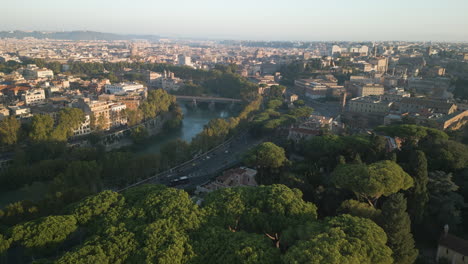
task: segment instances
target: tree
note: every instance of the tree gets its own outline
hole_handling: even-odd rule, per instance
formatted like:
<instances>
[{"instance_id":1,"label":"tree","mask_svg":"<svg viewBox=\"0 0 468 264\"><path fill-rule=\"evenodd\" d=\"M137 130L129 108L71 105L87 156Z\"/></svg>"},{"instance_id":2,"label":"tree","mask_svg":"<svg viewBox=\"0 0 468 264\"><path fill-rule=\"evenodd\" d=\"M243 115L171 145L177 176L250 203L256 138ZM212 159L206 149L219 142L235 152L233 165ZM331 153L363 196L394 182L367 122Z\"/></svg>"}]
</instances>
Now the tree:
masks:
<instances>
[{"instance_id":1,"label":"tree","mask_svg":"<svg viewBox=\"0 0 468 264\"><path fill-rule=\"evenodd\" d=\"M104 191L92 196L88 197L84 200L75 205L71 211L76 218L80 224L85 224L95 217L107 212L111 206L115 206L118 202L122 201L121 197L118 193L110 191Z\"/></svg>"},{"instance_id":2,"label":"tree","mask_svg":"<svg viewBox=\"0 0 468 264\"><path fill-rule=\"evenodd\" d=\"M427 188L428 178L427 165L427 161L424 152L417 150L411 157L409 164L409 173L413 176L414 186L413 188L409 190L408 207L408 211L414 223L421 223L425 210L426 205L429 199Z\"/></svg>"},{"instance_id":3,"label":"tree","mask_svg":"<svg viewBox=\"0 0 468 264\"><path fill-rule=\"evenodd\" d=\"M287 160L284 149L278 146L271 142L265 142L250 150L246 156L244 161L250 166L255 166L259 168L278 168L282 166Z\"/></svg>"},{"instance_id":4,"label":"tree","mask_svg":"<svg viewBox=\"0 0 468 264\"><path fill-rule=\"evenodd\" d=\"M402 264L413 264L418 255L418 250L414 248L414 240L411 231L411 223L410 218L406 211L406 200L401 192L390 196L388 198L382 206L381 222L381 226L385 231L388 237L388 245L393 251L392 257L394 258L395 263Z\"/></svg>"},{"instance_id":5,"label":"tree","mask_svg":"<svg viewBox=\"0 0 468 264\"><path fill-rule=\"evenodd\" d=\"M390 136L397 136L406 140L411 144L416 145L421 139L440 140L447 140L448 136L445 132L435 129L421 126L404 124L405 125L401 125L381 126L376 128L376 132L377 131L383 132Z\"/></svg>"},{"instance_id":6,"label":"tree","mask_svg":"<svg viewBox=\"0 0 468 264\"><path fill-rule=\"evenodd\" d=\"M137 256L138 263L165 263L169 264L174 263L186 263L194 257L194 253L190 241L188 234L180 230L172 223L166 220L158 220L146 226L144 230L144 246Z\"/></svg>"},{"instance_id":7,"label":"tree","mask_svg":"<svg viewBox=\"0 0 468 264\"><path fill-rule=\"evenodd\" d=\"M132 127L136 125L140 124L143 119L143 115L141 110L139 109L132 110L128 109L124 109L121 113L123 116L127 117L128 126Z\"/></svg>"},{"instance_id":8,"label":"tree","mask_svg":"<svg viewBox=\"0 0 468 264\"><path fill-rule=\"evenodd\" d=\"M0 256L9 249L11 243L10 239L8 239L4 236L1 234L0 235Z\"/></svg>"},{"instance_id":9,"label":"tree","mask_svg":"<svg viewBox=\"0 0 468 264\"><path fill-rule=\"evenodd\" d=\"M384 160L369 165L361 164L351 164L339 165L332 174L332 182L339 188L344 188L353 191L357 197L365 199L370 205L375 206L378 198L382 196L388 196L401 190L406 190L413 186L413 180L399 165L392 161Z\"/></svg>"},{"instance_id":10,"label":"tree","mask_svg":"<svg viewBox=\"0 0 468 264\"><path fill-rule=\"evenodd\" d=\"M248 166L254 166L258 169L257 180L260 183L273 183L274 174L273 171L281 167L288 161L286 157L284 149L278 146L271 142L265 142L250 150L245 156L244 161Z\"/></svg>"},{"instance_id":11,"label":"tree","mask_svg":"<svg viewBox=\"0 0 468 264\"><path fill-rule=\"evenodd\" d=\"M19 135L21 126L20 122L13 116L9 116L0 121L0 142L3 144L10 145L15 144L18 140Z\"/></svg>"},{"instance_id":12,"label":"tree","mask_svg":"<svg viewBox=\"0 0 468 264\"><path fill-rule=\"evenodd\" d=\"M217 227L212 227L195 234L194 245L194 250L197 256L190 262L195 264L214 263L218 263L222 260L223 263L230 264L244 263L249 264L261 264L280 263L280 254L279 250L271 246L271 242L264 236L257 234L248 233L241 231L237 232L233 232Z\"/></svg>"},{"instance_id":13,"label":"tree","mask_svg":"<svg viewBox=\"0 0 468 264\"><path fill-rule=\"evenodd\" d=\"M347 200L343 202L338 210L340 213L349 214L353 216L361 217L370 219L374 221L378 220L381 214L381 210L375 208L367 203L363 203L355 200Z\"/></svg>"},{"instance_id":14,"label":"tree","mask_svg":"<svg viewBox=\"0 0 468 264\"><path fill-rule=\"evenodd\" d=\"M278 108L284 103L280 100L276 99L271 99L273 100L269 100L267 107L270 109L274 109L273 110Z\"/></svg>"},{"instance_id":15,"label":"tree","mask_svg":"<svg viewBox=\"0 0 468 264\"><path fill-rule=\"evenodd\" d=\"M280 240L281 232L289 227L298 225L307 221L311 221L317 218L316 207L314 204L306 202L302 200L302 193L297 189L290 189L283 185L271 185L252 188L230 188L218 190L209 194L206 198L205 203L206 210L208 214L208 220L215 225L223 227L235 232L240 230L264 234L274 242L278 248L280 245Z\"/></svg>"},{"instance_id":16,"label":"tree","mask_svg":"<svg viewBox=\"0 0 468 264\"><path fill-rule=\"evenodd\" d=\"M269 94L267 94L271 97L282 98L282 97L286 90L286 87L281 85L272 85L269 90Z\"/></svg>"},{"instance_id":17,"label":"tree","mask_svg":"<svg viewBox=\"0 0 468 264\"><path fill-rule=\"evenodd\" d=\"M73 136L74 131L79 128L81 124L85 121L85 116L82 110L77 108L64 108L59 111L58 116L58 120L57 125L52 132L51 137L52 140L62 141L66 141L69 137Z\"/></svg>"},{"instance_id":18,"label":"tree","mask_svg":"<svg viewBox=\"0 0 468 264\"><path fill-rule=\"evenodd\" d=\"M135 234L124 227L124 225L119 226L103 227L99 235L93 237L84 244L73 251L66 253L56 262L61 264L70 263L126 263L126 261L136 249L138 244L135 238Z\"/></svg>"},{"instance_id":19,"label":"tree","mask_svg":"<svg viewBox=\"0 0 468 264\"><path fill-rule=\"evenodd\" d=\"M340 216L326 219L324 223L310 223L294 228L288 230L285 235L286 244L292 245L286 252L283 258L283 263L307 263L320 264L324 263L337 264L343 263L364 264L390 264L394 261L391 256L392 252L386 245L387 237L384 231L371 220L347 215Z\"/></svg>"},{"instance_id":20,"label":"tree","mask_svg":"<svg viewBox=\"0 0 468 264\"><path fill-rule=\"evenodd\" d=\"M439 171L429 172L429 178L427 186L429 194L429 203L428 201L425 217L426 232L433 233L434 237L438 235L441 228L446 224L448 224L452 230L456 230L458 225L462 222L461 211L464 206L464 198L456 192L459 188L452 180L452 174Z\"/></svg>"},{"instance_id":21,"label":"tree","mask_svg":"<svg viewBox=\"0 0 468 264\"><path fill-rule=\"evenodd\" d=\"M468 146L458 142L450 140L438 140L434 142L428 142L422 145L421 148L427 156L429 168L431 171L438 170L450 172L454 172L463 168L468 165Z\"/></svg>"},{"instance_id":22,"label":"tree","mask_svg":"<svg viewBox=\"0 0 468 264\"><path fill-rule=\"evenodd\" d=\"M109 126L109 119L102 113L97 117L96 124L96 129L102 131L102 130L106 130Z\"/></svg>"},{"instance_id":23,"label":"tree","mask_svg":"<svg viewBox=\"0 0 468 264\"><path fill-rule=\"evenodd\" d=\"M313 112L314 111L313 108L307 106L303 106L301 107L290 109L288 113L293 116L297 118L306 118L310 116Z\"/></svg>"},{"instance_id":24,"label":"tree","mask_svg":"<svg viewBox=\"0 0 468 264\"><path fill-rule=\"evenodd\" d=\"M50 139L50 136L53 129L54 124L54 120L48 115L35 115L32 119L31 126L31 130L29 133L29 138L34 142L46 141Z\"/></svg>"},{"instance_id":25,"label":"tree","mask_svg":"<svg viewBox=\"0 0 468 264\"><path fill-rule=\"evenodd\" d=\"M45 250L45 248L50 249L51 246L55 246L59 243L63 242L68 236L77 229L77 222L74 216L64 215L66 216L49 216L31 222L27 222L23 224L17 225L12 229L12 241L16 242L29 249L38 249Z\"/></svg>"}]
</instances>

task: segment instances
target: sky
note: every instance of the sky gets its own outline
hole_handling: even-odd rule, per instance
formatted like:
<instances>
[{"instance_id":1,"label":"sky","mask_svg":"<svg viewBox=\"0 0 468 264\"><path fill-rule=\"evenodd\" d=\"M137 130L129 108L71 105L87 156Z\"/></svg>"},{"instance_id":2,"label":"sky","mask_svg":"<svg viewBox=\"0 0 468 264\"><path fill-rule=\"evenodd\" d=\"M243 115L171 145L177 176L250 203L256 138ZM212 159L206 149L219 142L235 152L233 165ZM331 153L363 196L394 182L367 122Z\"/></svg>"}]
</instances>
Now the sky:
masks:
<instances>
[{"instance_id":1,"label":"sky","mask_svg":"<svg viewBox=\"0 0 468 264\"><path fill-rule=\"evenodd\" d=\"M389 1L375 0L222 0L44 0L2 0L1 7L3 11L0 17L0 30L29 30L52 31L88 30L124 34L151 34L172 37L251 40L354 41L404 40L435 41L468 41L468 0L393 0Z\"/></svg>"}]
</instances>

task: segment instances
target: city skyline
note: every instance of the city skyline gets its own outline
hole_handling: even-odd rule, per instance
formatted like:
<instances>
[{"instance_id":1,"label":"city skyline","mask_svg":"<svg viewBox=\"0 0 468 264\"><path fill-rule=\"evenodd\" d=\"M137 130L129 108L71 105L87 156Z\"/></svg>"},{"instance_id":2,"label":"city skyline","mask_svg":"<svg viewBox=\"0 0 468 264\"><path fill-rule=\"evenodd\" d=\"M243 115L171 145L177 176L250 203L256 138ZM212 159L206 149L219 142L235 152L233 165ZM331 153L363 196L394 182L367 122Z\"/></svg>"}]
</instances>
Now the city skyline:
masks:
<instances>
[{"instance_id":1,"label":"city skyline","mask_svg":"<svg viewBox=\"0 0 468 264\"><path fill-rule=\"evenodd\" d=\"M393 40L422 41L468 41L468 33L462 29L468 28L468 20L463 11L468 9L468 2L460 0L449 0L442 3L435 1L422 1L418 0L409 2L398 0L387 6L378 5L369 0L353 1L345 1L341 0L325 2L296 0L287 2L261 0L253 2L244 0L221 4L213 0L193 1L152 2L147 0L125 1L69 1L65 3L49 0L39 2L27 0L4 3L6 14L0 18L1 30L18 30L61 31L85 30L123 34L149 34L170 37L247 40L310 41L370 41Z\"/></svg>"}]
</instances>

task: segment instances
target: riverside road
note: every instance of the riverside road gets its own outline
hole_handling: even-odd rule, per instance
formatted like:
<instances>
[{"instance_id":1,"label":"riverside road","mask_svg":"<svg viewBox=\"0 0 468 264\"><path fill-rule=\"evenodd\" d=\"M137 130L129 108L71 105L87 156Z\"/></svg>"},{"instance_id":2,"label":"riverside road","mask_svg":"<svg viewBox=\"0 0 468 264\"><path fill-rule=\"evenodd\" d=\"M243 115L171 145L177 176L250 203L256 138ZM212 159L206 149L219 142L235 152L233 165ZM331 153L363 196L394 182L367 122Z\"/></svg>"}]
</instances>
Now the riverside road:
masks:
<instances>
[{"instance_id":1,"label":"riverside road","mask_svg":"<svg viewBox=\"0 0 468 264\"><path fill-rule=\"evenodd\" d=\"M169 185L171 181L180 177L185 176L189 178L189 183L182 185L174 186L178 188L183 188L194 187L209 181L216 175L224 170L239 164L241 161L244 154L251 148L265 141L265 138L254 138L249 133L245 132L220 145L214 149L178 166L174 168L158 174L150 178L128 186L119 191L143 184L149 184L147 183Z\"/></svg>"}]
</instances>

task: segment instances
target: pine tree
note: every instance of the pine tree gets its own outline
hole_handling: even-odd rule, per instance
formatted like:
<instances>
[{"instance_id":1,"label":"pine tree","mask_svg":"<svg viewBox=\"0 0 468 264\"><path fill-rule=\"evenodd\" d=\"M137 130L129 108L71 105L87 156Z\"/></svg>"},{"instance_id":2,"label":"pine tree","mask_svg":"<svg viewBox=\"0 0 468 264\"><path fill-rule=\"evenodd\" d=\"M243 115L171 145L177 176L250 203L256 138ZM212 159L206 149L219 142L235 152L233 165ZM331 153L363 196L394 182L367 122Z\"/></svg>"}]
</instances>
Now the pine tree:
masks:
<instances>
[{"instance_id":1,"label":"pine tree","mask_svg":"<svg viewBox=\"0 0 468 264\"><path fill-rule=\"evenodd\" d=\"M381 225L388 237L387 245L392 249L393 253L394 263L399 264L413 264L418 255L418 250L414 248L414 240L411 231L411 221L409 216L406 212L406 206L407 208L406 200L401 192L390 196L387 201L383 204L381 218Z\"/></svg>"},{"instance_id":2,"label":"pine tree","mask_svg":"<svg viewBox=\"0 0 468 264\"><path fill-rule=\"evenodd\" d=\"M414 187L409 191L408 200L408 212L410 215L414 224L418 224L422 222L425 209L427 203L429 199L427 188L428 178L427 164L427 160L424 152L418 150L413 153L410 158L409 167L409 174L413 177L414 181Z\"/></svg>"}]
</instances>

